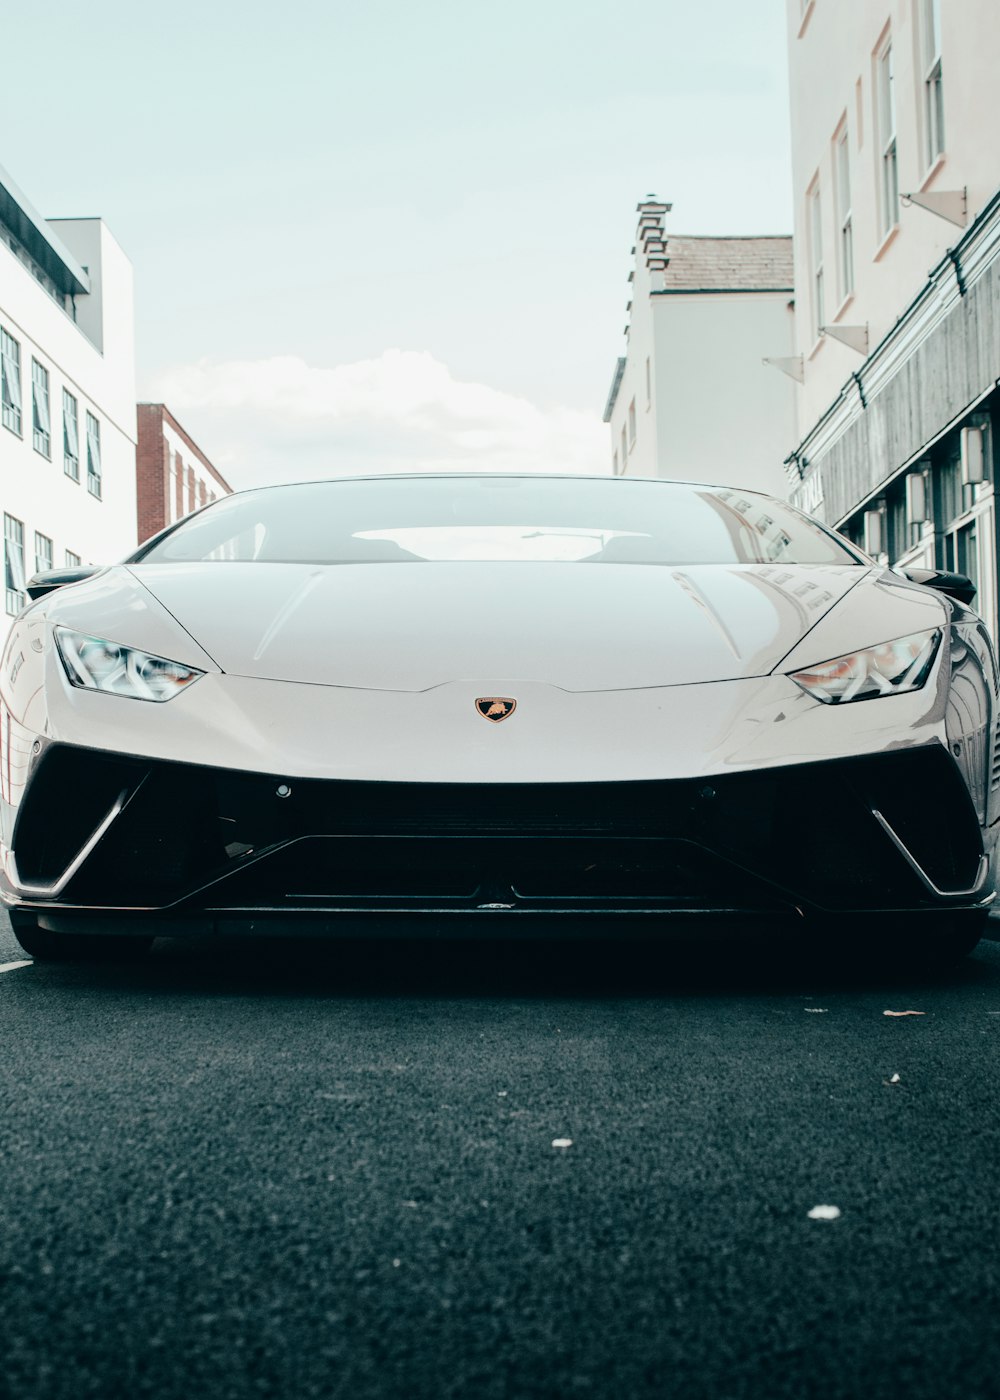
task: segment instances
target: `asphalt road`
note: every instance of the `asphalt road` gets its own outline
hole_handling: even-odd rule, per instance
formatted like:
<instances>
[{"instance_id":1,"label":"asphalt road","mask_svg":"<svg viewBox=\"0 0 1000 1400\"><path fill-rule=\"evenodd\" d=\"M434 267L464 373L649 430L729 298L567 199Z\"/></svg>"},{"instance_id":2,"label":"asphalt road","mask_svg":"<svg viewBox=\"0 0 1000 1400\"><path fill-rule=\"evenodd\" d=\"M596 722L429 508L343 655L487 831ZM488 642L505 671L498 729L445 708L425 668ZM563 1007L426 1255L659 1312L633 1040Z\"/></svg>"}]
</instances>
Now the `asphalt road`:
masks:
<instances>
[{"instance_id":1,"label":"asphalt road","mask_svg":"<svg viewBox=\"0 0 1000 1400\"><path fill-rule=\"evenodd\" d=\"M493 946L379 945L363 951L242 942L217 951L164 941L145 964L120 970L33 964L0 973L0 1397L312 1398L707 1397L996 1397L1000 1392L1000 945L986 942L960 970L931 982L899 973L851 977L831 959L810 968L725 941L702 952ZM2 923L0 966L22 957ZM839 1219L809 1218L819 1205L839 1207Z\"/></svg>"}]
</instances>

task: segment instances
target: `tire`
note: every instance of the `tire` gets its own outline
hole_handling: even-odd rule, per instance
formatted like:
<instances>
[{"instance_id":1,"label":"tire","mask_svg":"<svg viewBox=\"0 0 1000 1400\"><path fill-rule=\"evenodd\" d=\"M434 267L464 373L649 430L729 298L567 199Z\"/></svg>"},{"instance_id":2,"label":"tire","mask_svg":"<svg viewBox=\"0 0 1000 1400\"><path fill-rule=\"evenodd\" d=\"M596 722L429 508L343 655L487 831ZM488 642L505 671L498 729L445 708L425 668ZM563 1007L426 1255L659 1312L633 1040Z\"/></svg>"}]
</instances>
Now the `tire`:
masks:
<instances>
[{"instance_id":1,"label":"tire","mask_svg":"<svg viewBox=\"0 0 1000 1400\"><path fill-rule=\"evenodd\" d=\"M945 970L958 964L973 952L985 932L988 918L988 911L977 911L971 915L942 916L935 924L918 938L914 949L920 966L929 970Z\"/></svg>"},{"instance_id":2,"label":"tire","mask_svg":"<svg viewBox=\"0 0 1000 1400\"><path fill-rule=\"evenodd\" d=\"M944 972L956 966L974 951L985 931L989 911L960 911L955 913L903 920L889 932L874 940L872 950L880 967L900 971L912 970L921 973Z\"/></svg>"},{"instance_id":3,"label":"tire","mask_svg":"<svg viewBox=\"0 0 1000 1400\"><path fill-rule=\"evenodd\" d=\"M944 972L956 966L974 950L985 932L988 910L960 911L952 913L919 913L900 915L860 915L833 919L825 917L812 923L810 956L822 968L894 976L910 974L925 975Z\"/></svg>"},{"instance_id":4,"label":"tire","mask_svg":"<svg viewBox=\"0 0 1000 1400\"><path fill-rule=\"evenodd\" d=\"M56 932L39 928L33 915L14 910L9 913L16 940L24 951L37 960L56 962L116 963L137 961L146 955L153 942L153 937L82 934Z\"/></svg>"}]
</instances>

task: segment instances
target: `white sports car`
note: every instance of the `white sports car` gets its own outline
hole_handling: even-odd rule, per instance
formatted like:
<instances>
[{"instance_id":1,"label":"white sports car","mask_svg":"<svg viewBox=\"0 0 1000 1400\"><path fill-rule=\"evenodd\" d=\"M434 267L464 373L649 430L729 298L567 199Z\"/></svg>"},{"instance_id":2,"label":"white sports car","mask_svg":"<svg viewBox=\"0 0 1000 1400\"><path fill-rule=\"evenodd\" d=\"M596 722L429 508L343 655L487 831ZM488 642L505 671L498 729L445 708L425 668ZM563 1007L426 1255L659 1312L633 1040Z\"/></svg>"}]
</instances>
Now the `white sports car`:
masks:
<instances>
[{"instance_id":1,"label":"white sports car","mask_svg":"<svg viewBox=\"0 0 1000 1400\"><path fill-rule=\"evenodd\" d=\"M919 582L876 565L838 535L783 503L749 491L684 483L533 475L439 475L334 480L263 488L224 498L163 531L117 567L38 575L5 649L0 680L0 890L23 948L39 958L134 952L158 934L379 931L391 912L428 931L584 930L605 914L631 929L660 933L668 921L746 917L880 940L911 952L962 953L977 942L990 900L998 815L997 674L993 650L964 578L927 572Z\"/></svg>"}]
</instances>

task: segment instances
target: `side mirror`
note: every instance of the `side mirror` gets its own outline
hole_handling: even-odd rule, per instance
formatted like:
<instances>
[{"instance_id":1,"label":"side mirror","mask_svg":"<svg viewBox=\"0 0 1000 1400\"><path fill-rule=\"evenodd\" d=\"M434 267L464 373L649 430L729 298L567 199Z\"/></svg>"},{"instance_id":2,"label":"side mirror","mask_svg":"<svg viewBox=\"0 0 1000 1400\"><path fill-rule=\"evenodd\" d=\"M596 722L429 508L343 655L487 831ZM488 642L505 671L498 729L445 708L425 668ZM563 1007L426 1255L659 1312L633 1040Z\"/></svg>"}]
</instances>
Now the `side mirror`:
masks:
<instances>
[{"instance_id":1,"label":"side mirror","mask_svg":"<svg viewBox=\"0 0 1000 1400\"><path fill-rule=\"evenodd\" d=\"M977 593L976 585L965 575L941 570L918 568L908 568L902 571L904 576L911 581L934 589L966 605L971 605Z\"/></svg>"},{"instance_id":2,"label":"side mirror","mask_svg":"<svg viewBox=\"0 0 1000 1400\"><path fill-rule=\"evenodd\" d=\"M86 580L102 572L102 565L48 570L36 574L26 583L26 591L32 602L61 587Z\"/></svg>"}]
</instances>

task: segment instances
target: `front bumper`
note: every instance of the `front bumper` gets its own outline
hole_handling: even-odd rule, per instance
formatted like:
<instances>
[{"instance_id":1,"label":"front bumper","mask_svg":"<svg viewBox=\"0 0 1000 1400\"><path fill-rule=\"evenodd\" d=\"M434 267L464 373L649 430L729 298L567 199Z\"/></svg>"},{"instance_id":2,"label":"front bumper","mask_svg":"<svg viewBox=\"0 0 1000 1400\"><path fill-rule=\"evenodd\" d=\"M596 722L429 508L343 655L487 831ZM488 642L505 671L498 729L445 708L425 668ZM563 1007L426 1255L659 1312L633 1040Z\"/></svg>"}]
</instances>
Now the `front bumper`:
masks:
<instances>
[{"instance_id":1,"label":"front bumper","mask_svg":"<svg viewBox=\"0 0 1000 1400\"><path fill-rule=\"evenodd\" d=\"M438 921L484 915L507 924L528 918L757 917L979 909L991 900L982 830L961 774L944 746L935 743L883 754L665 781L546 783L405 783L295 778L135 758L57 744L44 751L27 785L0 880L4 902L34 914L44 928L132 929L137 919L163 933L206 932L232 926L326 932L387 915L431 916Z\"/></svg>"}]
</instances>

